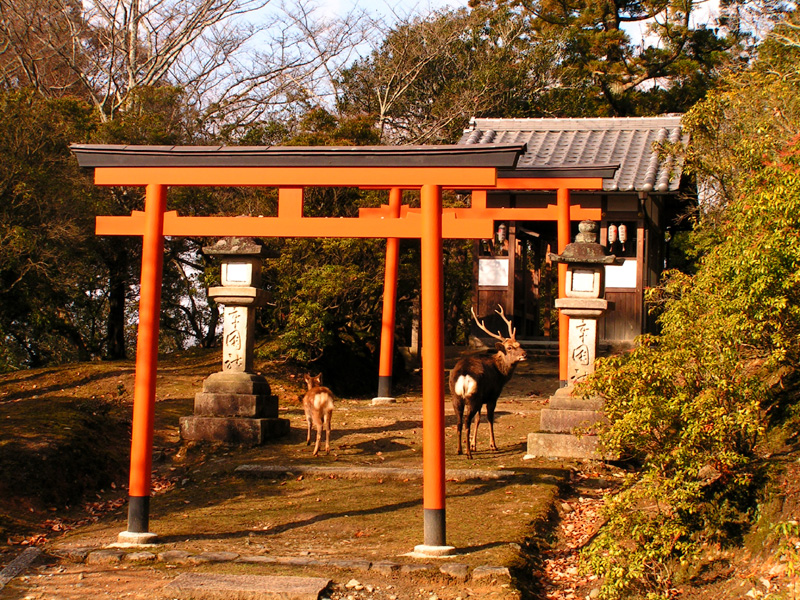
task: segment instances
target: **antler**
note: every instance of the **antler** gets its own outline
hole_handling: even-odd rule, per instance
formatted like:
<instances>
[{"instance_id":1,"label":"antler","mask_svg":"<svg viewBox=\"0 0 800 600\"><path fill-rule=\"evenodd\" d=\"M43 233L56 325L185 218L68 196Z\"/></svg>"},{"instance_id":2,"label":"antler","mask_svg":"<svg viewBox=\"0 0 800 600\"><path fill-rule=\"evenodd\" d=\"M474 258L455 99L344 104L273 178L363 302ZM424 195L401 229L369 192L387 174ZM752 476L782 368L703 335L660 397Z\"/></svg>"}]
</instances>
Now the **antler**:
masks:
<instances>
[{"instance_id":1,"label":"antler","mask_svg":"<svg viewBox=\"0 0 800 600\"><path fill-rule=\"evenodd\" d=\"M511 320L507 319L504 312L502 305L497 305L499 306L499 310L494 311L499 314L506 324L510 335L510 339L515 339L515 334L516 330L511 321Z\"/></svg>"},{"instance_id":2,"label":"antler","mask_svg":"<svg viewBox=\"0 0 800 600\"><path fill-rule=\"evenodd\" d=\"M506 341L507 338L503 338L499 333L495 334L488 329L483 322L478 320L473 307L471 307L471 313L480 329L492 337L502 342ZM515 339L515 329L510 320L506 318L502 305L498 305L500 309L495 311L504 321L507 325L510 336L508 339Z\"/></svg>"}]
</instances>

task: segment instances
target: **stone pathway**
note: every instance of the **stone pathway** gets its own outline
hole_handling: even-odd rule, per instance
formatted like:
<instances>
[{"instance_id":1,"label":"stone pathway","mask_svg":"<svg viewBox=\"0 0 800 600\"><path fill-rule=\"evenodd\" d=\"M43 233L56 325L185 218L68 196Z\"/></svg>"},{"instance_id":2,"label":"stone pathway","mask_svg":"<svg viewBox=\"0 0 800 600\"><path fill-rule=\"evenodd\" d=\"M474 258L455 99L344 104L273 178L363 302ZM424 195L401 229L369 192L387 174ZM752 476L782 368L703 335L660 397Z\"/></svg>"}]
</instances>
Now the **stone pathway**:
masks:
<instances>
[{"instance_id":1,"label":"stone pathway","mask_svg":"<svg viewBox=\"0 0 800 600\"><path fill-rule=\"evenodd\" d=\"M466 564L448 561L443 564L425 563L417 563L405 564L387 560L374 562L367 560L351 559L318 559L308 556L243 555L233 552L207 552L193 553L182 550L167 550L159 552L137 548L112 547L102 548L79 548L65 551L60 557L73 562L94 565L114 565L122 563L146 564L159 562L168 565L197 565L215 563L257 564L264 565L270 564L300 567L319 567L360 572L371 572L383 575L406 574L431 575L443 575L458 582L475 581L508 583L512 580L509 569L503 566L485 565L471 567Z\"/></svg>"}]
</instances>

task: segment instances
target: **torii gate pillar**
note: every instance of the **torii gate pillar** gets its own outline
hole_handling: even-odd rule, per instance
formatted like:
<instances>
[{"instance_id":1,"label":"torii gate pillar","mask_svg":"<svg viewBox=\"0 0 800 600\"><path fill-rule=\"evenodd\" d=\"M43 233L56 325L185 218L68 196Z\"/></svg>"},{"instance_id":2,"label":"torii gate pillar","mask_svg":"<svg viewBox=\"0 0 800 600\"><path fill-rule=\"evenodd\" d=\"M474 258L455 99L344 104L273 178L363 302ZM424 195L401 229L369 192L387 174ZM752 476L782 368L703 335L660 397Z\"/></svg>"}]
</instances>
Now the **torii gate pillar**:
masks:
<instances>
[{"instance_id":1,"label":"torii gate pillar","mask_svg":"<svg viewBox=\"0 0 800 600\"><path fill-rule=\"evenodd\" d=\"M445 543L445 530L444 390L444 338L441 187L437 185L426 185L421 188L422 233L421 241L422 358L423 386L423 467L424 544L416 547L415 552L429 555L448 555L455 549Z\"/></svg>"},{"instance_id":2,"label":"torii gate pillar","mask_svg":"<svg viewBox=\"0 0 800 600\"><path fill-rule=\"evenodd\" d=\"M137 544L153 543L158 535L149 531L149 504L151 488L153 427L154 419L159 327L163 265L163 229L167 190L165 185L151 184L146 186L145 213L145 226L143 234L142 259L136 367L132 424L131 455L131 466L129 488L128 530L119 534L119 542Z\"/></svg>"}]
</instances>

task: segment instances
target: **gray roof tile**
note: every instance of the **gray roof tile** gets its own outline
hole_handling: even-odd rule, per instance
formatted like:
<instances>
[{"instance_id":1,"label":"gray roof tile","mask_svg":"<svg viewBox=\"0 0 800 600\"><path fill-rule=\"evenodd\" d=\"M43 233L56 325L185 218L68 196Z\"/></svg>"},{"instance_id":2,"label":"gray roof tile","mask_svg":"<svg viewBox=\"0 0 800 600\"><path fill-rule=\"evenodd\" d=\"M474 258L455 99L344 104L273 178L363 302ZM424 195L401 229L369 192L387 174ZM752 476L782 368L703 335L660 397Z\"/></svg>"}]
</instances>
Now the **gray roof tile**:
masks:
<instances>
[{"instance_id":1,"label":"gray roof tile","mask_svg":"<svg viewBox=\"0 0 800 600\"><path fill-rule=\"evenodd\" d=\"M605 180L604 189L608 191L630 191L663 193L677 191L680 185L683 164L682 157L662 156L656 151L659 144L666 142L688 144L688 136L681 130L679 114L655 117L611 118L579 118L565 119L551 118L529 119L473 119L458 145L527 143L527 151L520 159L517 166L543 168L587 166L618 163L620 167L614 178Z\"/></svg>"}]
</instances>

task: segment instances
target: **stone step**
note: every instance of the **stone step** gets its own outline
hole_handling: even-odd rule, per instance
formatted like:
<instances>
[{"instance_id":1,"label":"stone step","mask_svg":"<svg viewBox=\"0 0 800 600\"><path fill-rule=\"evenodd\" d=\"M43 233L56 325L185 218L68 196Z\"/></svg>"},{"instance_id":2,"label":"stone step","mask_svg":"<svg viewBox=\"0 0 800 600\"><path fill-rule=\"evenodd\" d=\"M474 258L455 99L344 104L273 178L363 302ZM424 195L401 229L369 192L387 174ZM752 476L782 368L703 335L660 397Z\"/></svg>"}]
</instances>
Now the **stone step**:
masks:
<instances>
[{"instance_id":1,"label":"stone step","mask_svg":"<svg viewBox=\"0 0 800 600\"><path fill-rule=\"evenodd\" d=\"M288 419L276 418L253 419L249 418L229 417L189 416L180 418L179 423L182 440L193 441L220 442L247 445L261 445L267 440L288 434L290 429L290 423Z\"/></svg>"},{"instance_id":2,"label":"stone step","mask_svg":"<svg viewBox=\"0 0 800 600\"><path fill-rule=\"evenodd\" d=\"M268 576L190 573L183 573L166 585L165 589L171 597L210 600L317 600L322 592L330 583L329 579L314 577Z\"/></svg>"},{"instance_id":3,"label":"stone step","mask_svg":"<svg viewBox=\"0 0 800 600\"><path fill-rule=\"evenodd\" d=\"M227 372L223 371L212 374L203 381L203 392L210 393L227 393L234 394L271 395L270 387L265 377L255 374L239 372Z\"/></svg>"},{"instance_id":4,"label":"stone step","mask_svg":"<svg viewBox=\"0 0 800 600\"><path fill-rule=\"evenodd\" d=\"M539 457L550 458L569 458L576 459L609 460L599 449L599 441L597 436L591 435L577 436L565 433L551 433L537 432L528 434L526 458L535 458Z\"/></svg>"},{"instance_id":5,"label":"stone step","mask_svg":"<svg viewBox=\"0 0 800 600\"><path fill-rule=\"evenodd\" d=\"M540 430L544 432L549 432L570 433L577 429L582 430L590 429L599 422L605 421L605 417L603 413L599 411L589 410L566 410L543 408L540 414Z\"/></svg>"}]
</instances>

